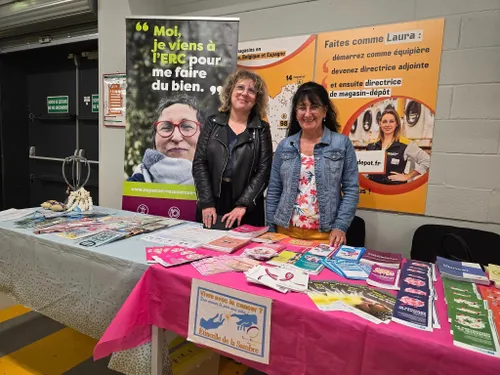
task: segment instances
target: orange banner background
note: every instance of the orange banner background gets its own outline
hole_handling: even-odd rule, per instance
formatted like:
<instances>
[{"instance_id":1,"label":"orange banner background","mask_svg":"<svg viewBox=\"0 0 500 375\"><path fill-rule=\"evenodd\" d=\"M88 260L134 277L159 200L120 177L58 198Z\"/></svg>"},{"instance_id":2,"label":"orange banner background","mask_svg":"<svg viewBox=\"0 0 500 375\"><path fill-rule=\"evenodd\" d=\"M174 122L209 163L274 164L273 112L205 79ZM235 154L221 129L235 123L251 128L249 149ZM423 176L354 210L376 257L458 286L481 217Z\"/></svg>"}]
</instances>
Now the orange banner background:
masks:
<instances>
[{"instance_id":1,"label":"orange banner background","mask_svg":"<svg viewBox=\"0 0 500 375\"><path fill-rule=\"evenodd\" d=\"M283 96L284 89L294 87L313 79L325 87L338 111L342 132L351 138L357 150L365 150L368 143L376 141L378 136L378 125L376 117L382 112L381 108L390 104L397 110L402 122L402 136L415 143L429 155L431 154L444 25L444 18L321 33L309 37L302 45L291 52L284 47L287 38L282 38L240 43L242 50L249 47L256 49L246 56L240 55L239 67L256 71L265 80L269 90L270 102L268 113L275 145L284 138L289 115L289 104L293 93ZM402 185L386 185L372 181L360 173L360 208L364 208L421 214L425 212L428 172ZM260 52L259 43L265 46L264 52L286 50L286 56L271 63L248 62L253 54ZM390 95L341 98L341 91L370 91L374 88L380 90L391 90ZM365 80L400 79L400 86L384 84L380 86L365 87ZM369 128L365 123L363 115L371 111L373 120ZM417 117L409 110L413 105L420 111ZM411 112L416 119L413 125L409 119ZM374 68L378 71L362 71L364 67ZM413 65L412 69L404 70L409 65Z\"/></svg>"}]
</instances>

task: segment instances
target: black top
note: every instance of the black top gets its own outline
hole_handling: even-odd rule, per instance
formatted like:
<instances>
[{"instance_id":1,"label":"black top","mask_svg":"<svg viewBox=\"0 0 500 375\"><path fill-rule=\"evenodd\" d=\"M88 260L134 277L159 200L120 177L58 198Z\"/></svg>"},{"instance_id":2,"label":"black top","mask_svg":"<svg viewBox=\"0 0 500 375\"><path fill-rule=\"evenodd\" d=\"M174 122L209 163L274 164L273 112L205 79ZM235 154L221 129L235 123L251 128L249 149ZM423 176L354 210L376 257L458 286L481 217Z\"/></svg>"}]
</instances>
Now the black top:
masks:
<instances>
[{"instance_id":1,"label":"black top","mask_svg":"<svg viewBox=\"0 0 500 375\"><path fill-rule=\"evenodd\" d=\"M229 151L229 155L226 167L223 174L223 178L231 178L233 169L232 167L233 161L232 155L234 146L237 142L238 136L233 130L230 126L227 126L228 146Z\"/></svg>"},{"instance_id":2,"label":"black top","mask_svg":"<svg viewBox=\"0 0 500 375\"><path fill-rule=\"evenodd\" d=\"M406 166L406 162L404 158L404 155L407 145L408 144L401 139L393 142L385 151L386 153L386 174L373 174L368 176L372 181L388 185L394 185L403 184L407 182L393 181L388 178L393 172L403 174ZM375 150L382 150L382 142L380 141L368 144L367 149L368 151Z\"/></svg>"}]
</instances>

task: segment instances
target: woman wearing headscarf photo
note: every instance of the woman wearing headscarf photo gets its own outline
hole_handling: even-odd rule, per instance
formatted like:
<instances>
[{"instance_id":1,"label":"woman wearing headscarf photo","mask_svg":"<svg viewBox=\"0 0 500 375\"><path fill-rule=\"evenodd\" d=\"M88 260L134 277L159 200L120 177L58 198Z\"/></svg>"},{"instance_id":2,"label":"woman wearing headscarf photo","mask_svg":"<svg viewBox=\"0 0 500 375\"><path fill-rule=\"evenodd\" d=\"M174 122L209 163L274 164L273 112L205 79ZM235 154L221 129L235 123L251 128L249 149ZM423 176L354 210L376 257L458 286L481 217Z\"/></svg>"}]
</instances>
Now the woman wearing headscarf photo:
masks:
<instances>
[{"instance_id":1,"label":"woman wearing headscarf photo","mask_svg":"<svg viewBox=\"0 0 500 375\"><path fill-rule=\"evenodd\" d=\"M152 125L152 131L153 147L146 149L142 162L127 181L193 185L192 162L202 127L205 121L204 113L198 106L196 99L183 94L163 98L158 105L156 113L156 120Z\"/></svg>"},{"instance_id":2,"label":"woman wearing headscarf photo","mask_svg":"<svg viewBox=\"0 0 500 375\"><path fill-rule=\"evenodd\" d=\"M272 146L269 124L262 120L265 116L268 95L264 81L256 73L240 70L228 76L220 95L221 103L218 114L209 117L201 133L193 162L193 174L197 196L197 219L210 229L219 219L227 229L236 225L246 224L261 226L265 224L263 195L268 183L272 159Z\"/></svg>"}]
</instances>

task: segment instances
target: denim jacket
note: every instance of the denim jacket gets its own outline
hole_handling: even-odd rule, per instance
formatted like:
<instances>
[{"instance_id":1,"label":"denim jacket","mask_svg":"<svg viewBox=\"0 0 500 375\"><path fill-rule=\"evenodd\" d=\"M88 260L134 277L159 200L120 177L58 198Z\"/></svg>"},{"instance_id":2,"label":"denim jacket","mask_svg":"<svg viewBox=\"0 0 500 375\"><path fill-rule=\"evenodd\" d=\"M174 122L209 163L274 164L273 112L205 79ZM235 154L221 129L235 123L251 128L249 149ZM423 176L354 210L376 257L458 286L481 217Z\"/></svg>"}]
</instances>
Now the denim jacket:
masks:
<instances>
[{"instance_id":1,"label":"denim jacket","mask_svg":"<svg viewBox=\"0 0 500 375\"><path fill-rule=\"evenodd\" d=\"M335 228L346 232L354 218L359 198L359 187L357 159L354 148L348 137L334 132L325 127L320 142L315 145L313 154L315 163L316 187L319 207L320 227L320 232L328 232ZM273 160L270 181L267 192L266 219L271 231L275 231L277 225L288 229L297 196L301 166L300 143L301 131L280 142L275 152Z\"/></svg>"}]
</instances>

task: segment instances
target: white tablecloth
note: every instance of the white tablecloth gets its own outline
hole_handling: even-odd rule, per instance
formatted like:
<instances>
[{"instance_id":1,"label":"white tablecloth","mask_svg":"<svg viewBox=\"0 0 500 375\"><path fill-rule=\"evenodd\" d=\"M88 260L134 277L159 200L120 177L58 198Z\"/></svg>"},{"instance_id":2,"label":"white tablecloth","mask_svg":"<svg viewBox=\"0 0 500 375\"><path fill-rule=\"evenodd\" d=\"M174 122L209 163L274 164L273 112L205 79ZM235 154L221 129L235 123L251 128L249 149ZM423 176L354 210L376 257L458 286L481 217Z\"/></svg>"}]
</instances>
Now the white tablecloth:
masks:
<instances>
[{"instance_id":1,"label":"white tablecloth","mask_svg":"<svg viewBox=\"0 0 500 375\"><path fill-rule=\"evenodd\" d=\"M93 338L99 339L148 266L145 260L145 247L152 244L135 237L94 248L81 247L74 241L52 234L34 235L32 230L20 229L16 228L13 222L0 222L0 292L9 295L23 305ZM111 369L130 375L150 375L150 358L151 348L148 344L141 347L113 355L109 365ZM169 375L171 372L167 349L164 353L164 374ZM128 212L97 208L100 212L104 211L121 215L132 215Z\"/></svg>"}]
</instances>

